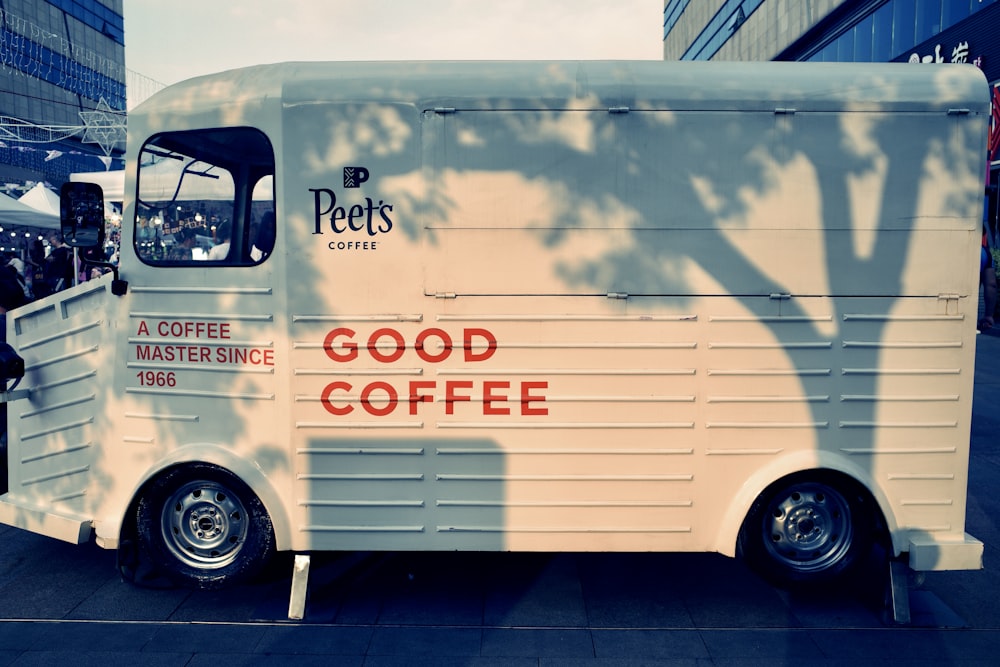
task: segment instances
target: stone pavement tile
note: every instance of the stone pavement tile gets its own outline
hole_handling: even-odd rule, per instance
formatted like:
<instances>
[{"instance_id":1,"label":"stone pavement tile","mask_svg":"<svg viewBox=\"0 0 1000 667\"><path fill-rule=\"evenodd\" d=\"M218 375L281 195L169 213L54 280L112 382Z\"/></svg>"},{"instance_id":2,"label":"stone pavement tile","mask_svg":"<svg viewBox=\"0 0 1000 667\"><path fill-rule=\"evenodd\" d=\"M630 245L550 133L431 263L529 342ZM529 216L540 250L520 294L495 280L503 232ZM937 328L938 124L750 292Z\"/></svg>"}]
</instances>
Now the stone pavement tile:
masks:
<instances>
[{"instance_id":1,"label":"stone pavement tile","mask_svg":"<svg viewBox=\"0 0 1000 667\"><path fill-rule=\"evenodd\" d=\"M497 657L483 656L450 657L445 656L369 656L365 659L364 667L538 667L540 661L536 658ZM570 664L579 665L579 660Z\"/></svg>"},{"instance_id":2,"label":"stone pavement tile","mask_svg":"<svg viewBox=\"0 0 1000 667\"><path fill-rule=\"evenodd\" d=\"M393 599L408 582L405 560L392 553L359 553L352 555L339 555L335 562L324 562L325 554L317 554L314 559L322 563L314 576L310 574L309 591L304 622L314 623L334 623L351 625L378 624L384 604ZM287 593L284 593L285 607L283 614L287 614Z\"/></svg>"},{"instance_id":3,"label":"stone pavement tile","mask_svg":"<svg viewBox=\"0 0 1000 667\"><path fill-rule=\"evenodd\" d=\"M158 626L156 632L145 648L144 652L161 652L186 651L191 654L199 652L252 654L267 630L267 626L257 625L172 623Z\"/></svg>"},{"instance_id":4,"label":"stone pavement tile","mask_svg":"<svg viewBox=\"0 0 1000 667\"><path fill-rule=\"evenodd\" d=\"M363 656L294 655L282 654L262 655L264 654L247 655L198 653L184 667L341 667L364 667L368 665Z\"/></svg>"},{"instance_id":5,"label":"stone pavement tile","mask_svg":"<svg viewBox=\"0 0 1000 667\"><path fill-rule=\"evenodd\" d=\"M1000 630L939 630L896 628L884 631L857 629L824 631L811 635L826 655L847 658L879 658L887 660L936 661L943 665L960 664L953 661L991 659L996 665L1000 648Z\"/></svg>"},{"instance_id":6,"label":"stone pavement tile","mask_svg":"<svg viewBox=\"0 0 1000 667\"><path fill-rule=\"evenodd\" d=\"M610 554L582 554L578 556L589 628L692 628L693 624L689 611L671 582L671 565L676 562L672 554L646 553L614 553Z\"/></svg>"},{"instance_id":7,"label":"stone pavement tile","mask_svg":"<svg viewBox=\"0 0 1000 667\"><path fill-rule=\"evenodd\" d=\"M800 660L803 664L830 656L814 642L811 632L794 629L730 629L721 630L700 630L701 636L713 661L722 658L763 659L781 660L792 658Z\"/></svg>"},{"instance_id":8,"label":"stone pavement tile","mask_svg":"<svg viewBox=\"0 0 1000 667\"><path fill-rule=\"evenodd\" d=\"M942 602L938 596L928 590L909 590L909 599L911 619L909 626L916 628L961 628L968 627L968 623Z\"/></svg>"},{"instance_id":9,"label":"stone pavement tile","mask_svg":"<svg viewBox=\"0 0 1000 667\"><path fill-rule=\"evenodd\" d=\"M138 665L145 667L186 667L191 661L191 653L171 653L151 654L135 652L127 652L96 650L83 651L77 650L65 650L57 651L42 650L24 652L12 663L12 667L52 667L56 665L70 665L74 667L134 667Z\"/></svg>"},{"instance_id":10,"label":"stone pavement tile","mask_svg":"<svg viewBox=\"0 0 1000 667\"><path fill-rule=\"evenodd\" d=\"M684 601L692 618L695 627L704 628L781 628L796 627L800 625L799 621L781 599L775 589L769 588L757 594L751 594L735 591L728 593L714 593L702 595L693 594L684 596Z\"/></svg>"},{"instance_id":11,"label":"stone pavement tile","mask_svg":"<svg viewBox=\"0 0 1000 667\"><path fill-rule=\"evenodd\" d=\"M497 567L486 585L483 622L489 626L542 627L586 627L588 623L586 605L574 554L524 553L503 554L502 568Z\"/></svg>"},{"instance_id":12,"label":"stone pavement tile","mask_svg":"<svg viewBox=\"0 0 1000 667\"><path fill-rule=\"evenodd\" d=\"M717 658L712 659L710 663L711 667L891 667L885 660L880 658L864 659L850 659L812 656L807 658L793 655L773 656L747 658L743 657ZM908 664L904 667L946 667L941 665L924 665Z\"/></svg>"},{"instance_id":13,"label":"stone pavement tile","mask_svg":"<svg viewBox=\"0 0 1000 667\"><path fill-rule=\"evenodd\" d=\"M0 623L0 647L6 650L22 651L39 646L44 646L47 637L53 633L54 625L45 622L23 621L5 621Z\"/></svg>"},{"instance_id":14,"label":"stone pavement tile","mask_svg":"<svg viewBox=\"0 0 1000 667\"><path fill-rule=\"evenodd\" d=\"M314 553L311 558L304 618L295 622L326 624L337 622L346 598L350 597L353 591L364 591L359 597L366 611L359 616L338 621L348 624L355 624L375 622L381 603L365 585L365 565L376 559L366 552L336 553ZM289 575L274 581L250 616L250 620L268 622L287 622L292 582ZM284 569L284 564L272 567L275 572L290 572L290 566Z\"/></svg>"},{"instance_id":15,"label":"stone pavement tile","mask_svg":"<svg viewBox=\"0 0 1000 667\"><path fill-rule=\"evenodd\" d=\"M711 657L699 632L694 630L592 630L595 654L597 658L664 658L677 659L681 658L704 659Z\"/></svg>"},{"instance_id":16,"label":"stone pavement tile","mask_svg":"<svg viewBox=\"0 0 1000 667\"><path fill-rule=\"evenodd\" d=\"M45 650L49 651L72 650L93 647L103 650L128 651L141 651L155 634L155 626L139 623L64 622L28 621L0 622L0 648L7 650Z\"/></svg>"},{"instance_id":17,"label":"stone pavement tile","mask_svg":"<svg viewBox=\"0 0 1000 667\"><path fill-rule=\"evenodd\" d=\"M690 612L683 602L676 598L656 597L619 591L605 591L592 597L588 590L587 601L588 626L592 628L624 629L659 628L694 628Z\"/></svg>"},{"instance_id":18,"label":"stone pavement tile","mask_svg":"<svg viewBox=\"0 0 1000 667\"><path fill-rule=\"evenodd\" d=\"M550 629L546 628L526 629L487 628L483 630L482 655L487 656L532 657L568 657L582 659L594 659L594 646L590 631L585 629Z\"/></svg>"},{"instance_id":19,"label":"stone pavement tile","mask_svg":"<svg viewBox=\"0 0 1000 667\"><path fill-rule=\"evenodd\" d=\"M79 650L84 647L110 651L135 652L143 650L155 634L157 629L155 625L143 623L85 622L58 622L48 623L40 622L33 624L25 634L34 638L29 648L35 650L57 651L64 650ZM5 645L0 639L0 645Z\"/></svg>"},{"instance_id":20,"label":"stone pavement tile","mask_svg":"<svg viewBox=\"0 0 1000 667\"><path fill-rule=\"evenodd\" d=\"M306 613L306 619L315 622L331 622L347 624L376 624L382 607L382 599L372 590L368 593L358 592L335 602L329 601L316 601L312 598L307 602Z\"/></svg>"},{"instance_id":21,"label":"stone pavement tile","mask_svg":"<svg viewBox=\"0 0 1000 667\"><path fill-rule=\"evenodd\" d=\"M384 601L378 617L378 623L386 625L405 624L414 625L457 626L480 626L483 621L483 597L477 592L443 591L437 594L424 593L398 595Z\"/></svg>"},{"instance_id":22,"label":"stone pavement tile","mask_svg":"<svg viewBox=\"0 0 1000 667\"><path fill-rule=\"evenodd\" d=\"M77 561L69 554L77 552L62 551L58 558L51 557L54 551L34 556L33 562L46 562L46 567L42 569L35 567L28 571L21 572L6 581L0 590L3 599L17 599L17 618L42 618L46 619L63 618L90 596L107 581L118 578L114 570L82 560ZM11 617L10 613L0 610L0 616Z\"/></svg>"},{"instance_id":23,"label":"stone pavement tile","mask_svg":"<svg viewBox=\"0 0 1000 667\"><path fill-rule=\"evenodd\" d=\"M929 572L923 587L927 593L931 593L965 622L965 627L976 628L1000 628L1000 604L996 603L1000 587L1000 573L996 572L996 565L1000 560L1000 555L992 555L988 554L984 557L989 570L976 572ZM920 600L922 591L911 591L911 607L915 599ZM961 627L943 624L936 627ZM977 537L981 537L975 532L969 531Z\"/></svg>"},{"instance_id":24,"label":"stone pavement tile","mask_svg":"<svg viewBox=\"0 0 1000 667\"><path fill-rule=\"evenodd\" d=\"M777 590L752 572L740 561L717 554L678 554L676 570L670 573L674 589L690 615L693 627L712 628L794 627L799 624Z\"/></svg>"},{"instance_id":25,"label":"stone pavement tile","mask_svg":"<svg viewBox=\"0 0 1000 667\"><path fill-rule=\"evenodd\" d=\"M143 588L127 583L116 577L106 583L85 599L68 614L65 618L86 620L99 619L103 620L156 621L169 619L184 603L191 595L191 591L180 589L163 589Z\"/></svg>"},{"instance_id":26,"label":"stone pavement tile","mask_svg":"<svg viewBox=\"0 0 1000 667\"><path fill-rule=\"evenodd\" d=\"M310 625L268 626L256 647L255 652L261 654L305 655L315 654L331 656L365 656L372 638L373 629L364 627L345 627Z\"/></svg>"},{"instance_id":27,"label":"stone pavement tile","mask_svg":"<svg viewBox=\"0 0 1000 667\"><path fill-rule=\"evenodd\" d=\"M696 658L668 658L638 657L631 658L596 658L592 660L582 661L578 659L566 658L540 658L536 664L540 667L715 667L715 663L707 660L700 660Z\"/></svg>"},{"instance_id":28,"label":"stone pavement tile","mask_svg":"<svg viewBox=\"0 0 1000 667\"><path fill-rule=\"evenodd\" d=\"M832 657L803 659L793 656L777 656L769 658L732 658L714 659L709 663L703 663L698 667L896 667L997 667L997 659L956 658L943 661L939 659L887 658L842 658Z\"/></svg>"},{"instance_id":29,"label":"stone pavement tile","mask_svg":"<svg viewBox=\"0 0 1000 667\"><path fill-rule=\"evenodd\" d=\"M888 612L852 597L837 597L828 599L812 599L790 598L788 604L795 618L794 627L812 628L853 627L880 628L884 626L883 618Z\"/></svg>"},{"instance_id":30,"label":"stone pavement tile","mask_svg":"<svg viewBox=\"0 0 1000 667\"><path fill-rule=\"evenodd\" d=\"M261 601L272 592L273 586L267 582L252 584L219 590L192 590L180 606L169 617L169 621L193 621L231 623L242 622L252 617L255 610L261 606ZM287 617L287 605L284 611Z\"/></svg>"},{"instance_id":31,"label":"stone pavement tile","mask_svg":"<svg viewBox=\"0 0 1000 667\"><path fill-rule=\"evenodd\" d=\"M372 656L380 655L421 657L474 656L480 655L483 631L478 628L424 628L412 627L376 627L367 653Z\"/></svg>"}]
</instances>

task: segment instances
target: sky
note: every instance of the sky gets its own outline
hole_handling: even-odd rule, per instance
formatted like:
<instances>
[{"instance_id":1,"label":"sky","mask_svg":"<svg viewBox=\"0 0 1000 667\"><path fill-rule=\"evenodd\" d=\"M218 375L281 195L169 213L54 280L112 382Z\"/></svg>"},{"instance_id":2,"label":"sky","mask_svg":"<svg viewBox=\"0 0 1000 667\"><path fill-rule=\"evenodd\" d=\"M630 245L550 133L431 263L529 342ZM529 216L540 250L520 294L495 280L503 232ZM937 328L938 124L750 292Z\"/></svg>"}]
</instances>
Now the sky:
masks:
<instances>
[{"instance_id":1,"label":"sky","mask_svg":"<svg viewBox=\"0 0 1000 667\"><path fill-rule=\"evenodd\" d=\"M170 0L125 0L124 7L126 68L157 83L170 84L190 77L248 65L286 61L549 59L585 60L604 59L662 60L662 0Z\"/></svg>"}]
</instances>

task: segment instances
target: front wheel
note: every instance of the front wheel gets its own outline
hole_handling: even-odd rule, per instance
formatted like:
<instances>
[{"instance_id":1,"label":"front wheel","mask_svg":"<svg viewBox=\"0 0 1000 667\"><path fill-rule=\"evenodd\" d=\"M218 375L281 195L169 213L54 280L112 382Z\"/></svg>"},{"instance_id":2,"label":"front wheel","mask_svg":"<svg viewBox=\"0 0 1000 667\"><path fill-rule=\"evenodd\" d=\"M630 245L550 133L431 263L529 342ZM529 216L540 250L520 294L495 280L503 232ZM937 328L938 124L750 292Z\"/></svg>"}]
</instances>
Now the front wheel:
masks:
<instances>
[{"instance_id":1,"label":"front wheel","mask_svg":"<svg viewBox=\"0 0 1000 667\"><path fill-rule=\"evenodd\" d=\"M822 584L847 577L869 554L874 545L875 531L874 514L870 497L856 482L834 475L818 473L787 478L769 487L758 499L747 516L740 534L739 550L747 562L764 577L779 585Z\"/></svg>"},{"instance_id":2,"label":"front wheel","mask_svg":"<svg viewBox=\"0 0 1000 667\"><path fill-rule=\"evenodd\" d=\"M153 480L143 492L137 505L136 520L141 554L150 560L150 565L177 583L198 588L216 588L247 580L260 571L274 553L274 535L270 520L262 503L246 484L227 471L204 463L171 469Z\"/></svg>"}]
</instances>

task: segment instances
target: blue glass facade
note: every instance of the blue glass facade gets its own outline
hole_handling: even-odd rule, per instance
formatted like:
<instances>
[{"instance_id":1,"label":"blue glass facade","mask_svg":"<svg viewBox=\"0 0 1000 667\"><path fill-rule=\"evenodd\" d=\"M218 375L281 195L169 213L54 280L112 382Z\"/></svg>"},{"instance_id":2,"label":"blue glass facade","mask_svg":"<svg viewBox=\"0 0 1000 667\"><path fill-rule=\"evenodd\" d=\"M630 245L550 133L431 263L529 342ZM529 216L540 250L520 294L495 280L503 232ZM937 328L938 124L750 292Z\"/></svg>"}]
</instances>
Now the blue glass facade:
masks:
<instances>
[{"instance_id":1,"label":"blue glass facade","mask_svg":"<svg viewBox=\"0 0 1000 667\"><path fill-rule=\"evenodd\" d=\"M704 29L680 58L682 60L709 60L749 16L762 4L765 0L727 0ZM666 4L664 11L664 38L668 34L689 4L691 0L672 0Z\"/></svg>"},{"instance_id":2,"label":"blue glass facade","mask_svg":"<svg viewBox=\"0 0 1000 667\"><path fill-rule=\"evenodd\" d=\"M124 58L124 24L122 0L43 0L7 3L0 1L0 114L13 121L0 147L0 182L7 194L14 196L30 181L45 181L57 187L72 172L103 170L108 163L120 165L122 145L111 147L100 145L85 130L86 119L80 114L96 109L102 100L110 109L124 112L126 105L126 74Z\"/></svg>"},{"instance_id":3,"label":"blue glass facade","mask_svg":"<svg viewBox=\"0 0 1000 667\"><path fill-rule=\"evenodd\" d=\"M0 30L0 41L10 47L0 52L0 67L11 68L98 103L102 96L111 108L124 110L126 106L126 90L124 81L117 81L22 35L16 33L3 26ZM27 58L21 54L31 54Z\"/></svg>"},{"instance_id":4,"label":"blue glass facade","mask_svg":"<svg viewBox=\"0 0 1000 667\"><path fill-rule=\"evenodd\" d=\"M916 46L966 19L974 14L995 4L1000 0L848 0L776 58L782 60L888 62L911 50ZM764 0L726 0L680 57L681 60L711 60L744 22L763 4ZM664 39L672 30L693 0L668 0L664 7Z\"/></svg>"},{"instance_id":5,"label":"blue glass facade","mask_svg":"<svg viewBox=\"0 0 1000 667\"><path fill-rule=\"evenodd\" d=\"M94 0L48 0L50 4L93 29L111 38L119 44L124 45L124 17Z\"/></svg>"},{"instance_id":6,"label":"blue glass facade","mask_svg":"<svg viewBox=\"0 0 1000 667\"><path fill-rule=\"evenodd\" d=\"M810 48L807 44L804 56L786 59L817 61L887 62L911 51L916 46L960 22L973 14L994 4L997 0L887 0L862 19L831 39L822 37Z\"/></svg>"}]
</instances>

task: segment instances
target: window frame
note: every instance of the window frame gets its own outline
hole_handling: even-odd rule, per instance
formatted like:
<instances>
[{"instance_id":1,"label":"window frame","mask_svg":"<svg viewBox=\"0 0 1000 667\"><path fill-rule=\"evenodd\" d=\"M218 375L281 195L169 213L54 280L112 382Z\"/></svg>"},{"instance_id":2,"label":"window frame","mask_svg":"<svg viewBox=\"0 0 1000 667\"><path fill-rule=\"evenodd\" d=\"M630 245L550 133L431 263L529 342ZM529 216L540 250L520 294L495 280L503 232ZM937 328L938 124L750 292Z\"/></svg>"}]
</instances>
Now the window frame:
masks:
<instances>
[{"instance_id":1,"label":"window frame","mask_svg":"<svg viewBox=\"0 0 1000 667\"><path fill-rule=\"evenodd\" d=\"M275 210L275 161L273 145L265 133L255 127L233 127L159 132L148 137L142 146L137 171L135 215L133 221L133 250L142 263L157 267L179 267L256 266L267 260L273 251ZM194 255L190 259L177 256L178 234L192 234L199 248L209 242L224 223L230 224L232 242L226 257L216 260ZM166 191L173 194L155 200L143 200L144 178L153 178L153 169L169 172ZM225 176L232 182L231 196L220 197L210 190L184 189L200 177L219 179ZM265 252L256 252L251 235L265 219L271 221L270 248ZM183 225L170 224L170 212L185 210L207 212L195 227L193 220ZM154 229L139 235L144 218ZM174 213L174 223L180 223L180 214ZM172 168L170 160L179 160Z\"/></svg>"}]
</instances>

